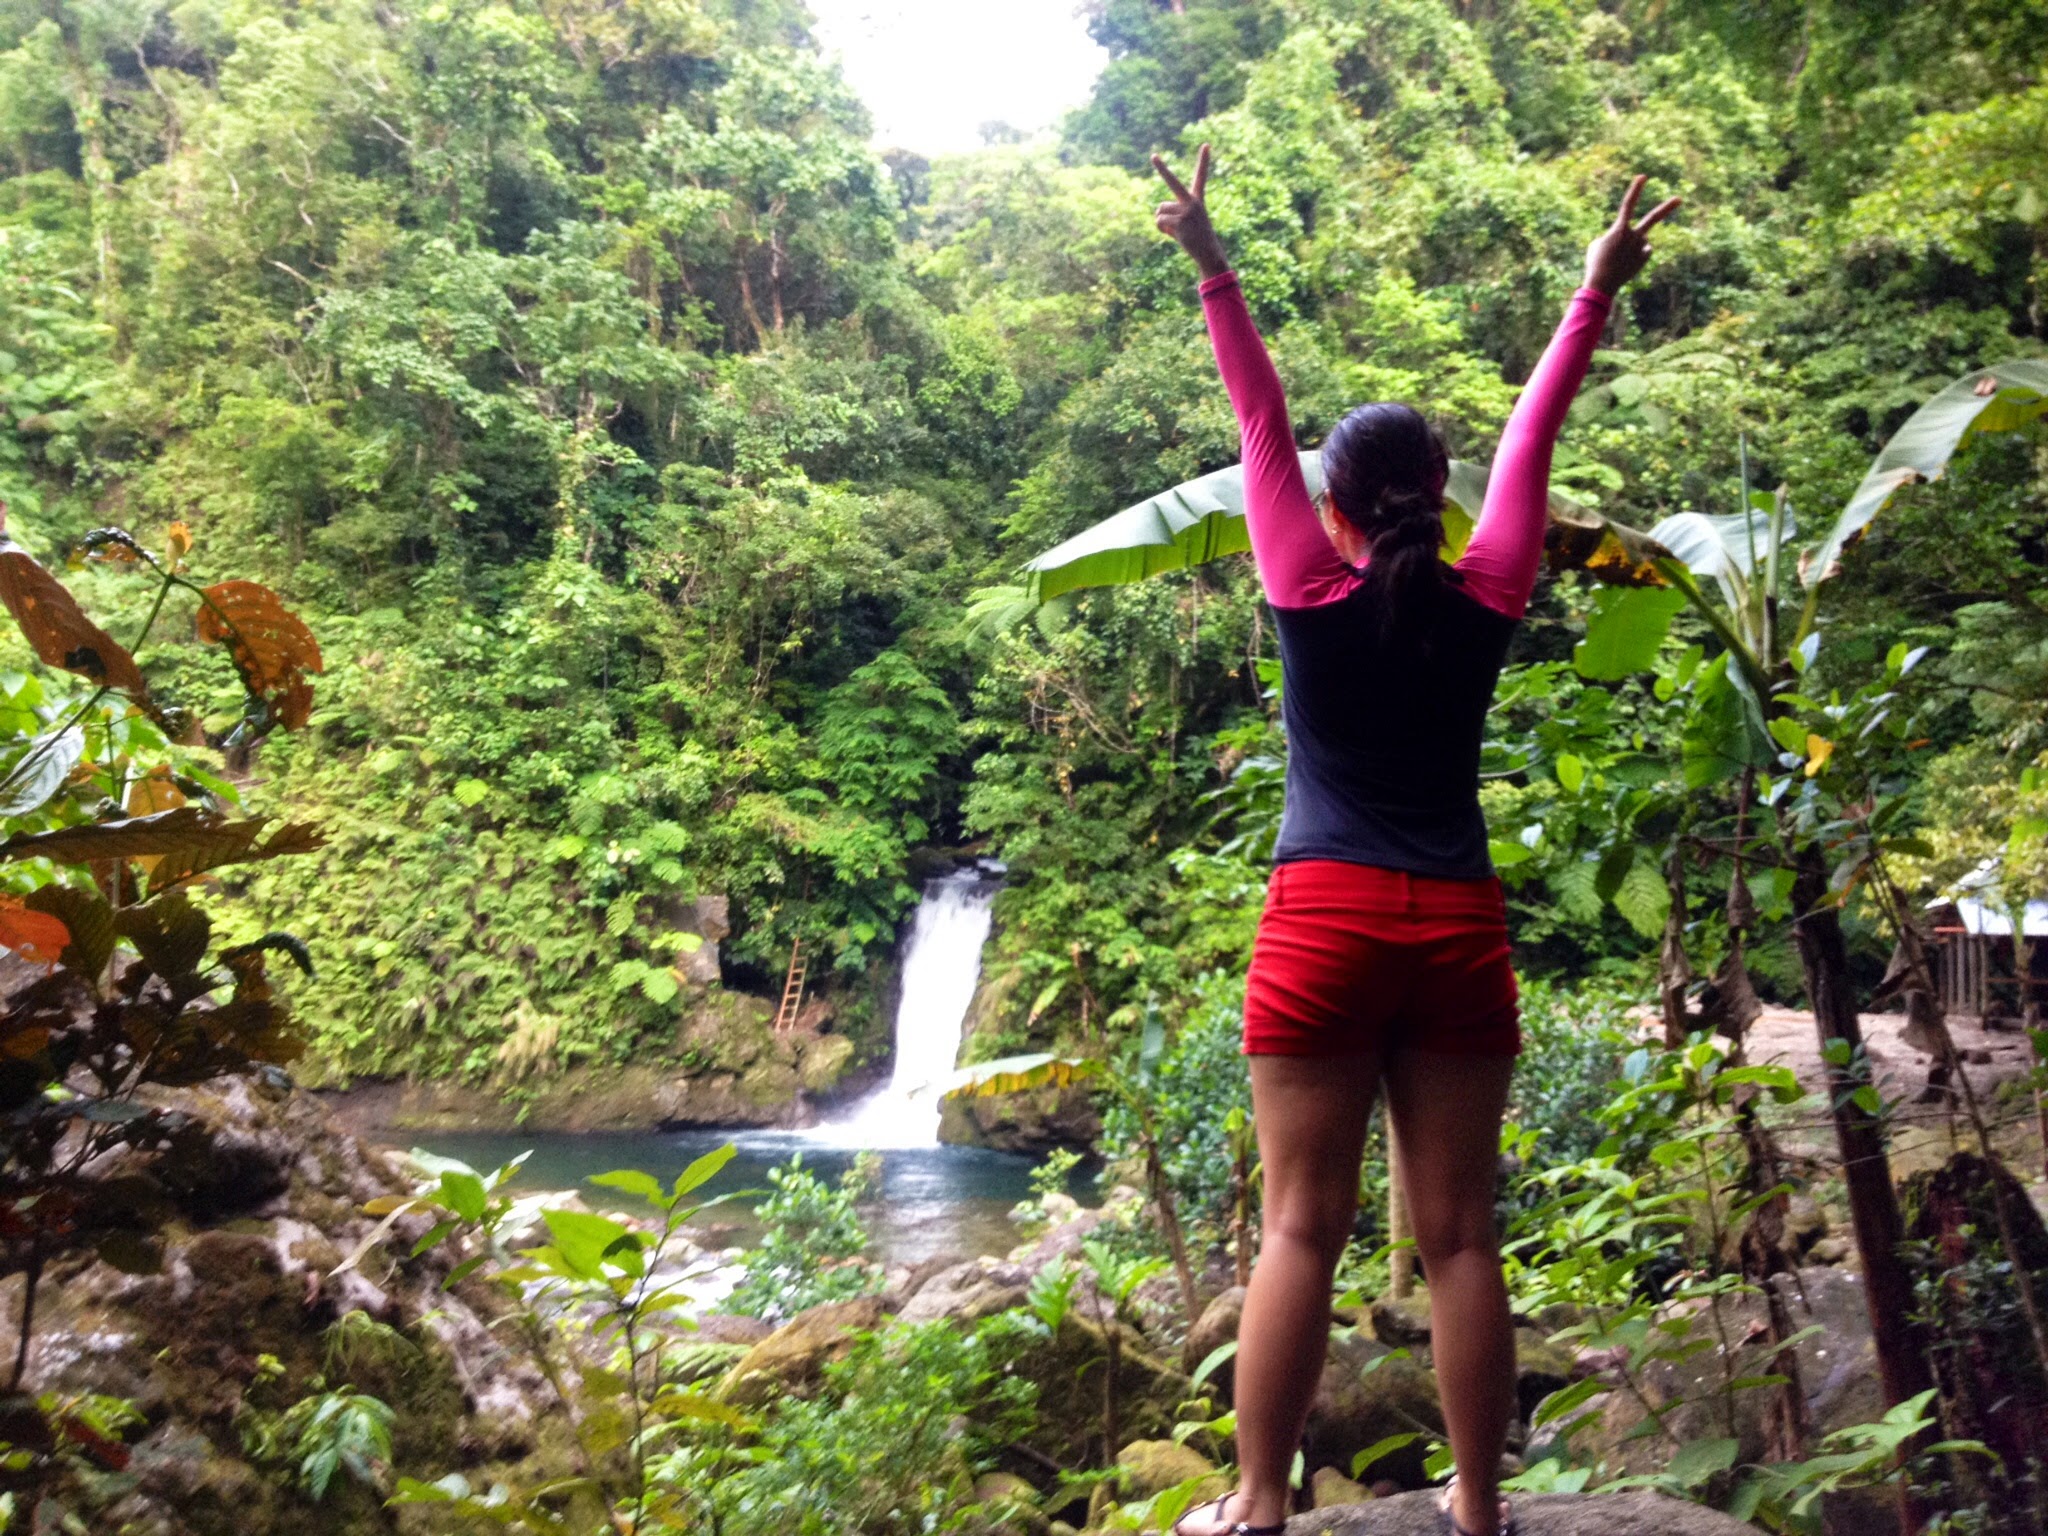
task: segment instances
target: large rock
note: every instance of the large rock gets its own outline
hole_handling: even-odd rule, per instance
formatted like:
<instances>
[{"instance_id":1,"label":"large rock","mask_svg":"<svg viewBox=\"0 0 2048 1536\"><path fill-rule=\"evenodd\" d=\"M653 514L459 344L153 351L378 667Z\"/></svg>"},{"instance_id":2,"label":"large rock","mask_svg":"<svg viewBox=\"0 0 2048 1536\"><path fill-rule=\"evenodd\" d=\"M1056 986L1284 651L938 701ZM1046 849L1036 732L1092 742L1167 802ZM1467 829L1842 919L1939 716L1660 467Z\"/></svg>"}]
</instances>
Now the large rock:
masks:
<instances>
[{"instance_id":1,"label":"large rock","mask_svg":"<svg viewBox=\"0 0 2048 1536\"><path fill-rule=\"evenodd\" d=\"M712 988L693 994L677 1029L671 1061L611 1066L570 1066L526 1078L516 1099L499 1084L446 1081L373 1085L335 1097L335 1111L361 1132L528 1131L572 1133L645 1130L678 1126L784 1126L805 1123L847 1078L856 1052L853 1040L807 1028L776 1032L768 1004L743 994Z\"/></svg>"},{"instance_id":2,"label":"large rock","mask_svg":"<svg viewBox=\"0 0 2048 1536\"><path fill-rule=\"evenodd\" d=\"M1574 1355L1561 1346L1551 1343L1542 1331L1527 1326L1515 1329L1515 1342L1518 1410L1524 1421L1528 1421L1543 1399L1569 1385L1574 1379L1576 1367Z\"/></svg>"},{"instance_id":3,"label":"large rock","mask_svg":"<svg viewBox=\"0 0 2048 1536\"><path fill-rule=\"evenodd\" d=\"M1207 1479L1195 1497L1212 1500L1228 1491L1231 1485L1207 1458L1185 1445L1169 1440L1147 1440L1130 1443L1119 1452L1116 1459L1125 1496L1142 1500L1196 1479Z\"/></svg>"},{"instance_id":4,"label":"large rock","mask_svg":"<svg viewBox=\"0 0 2048 1536\"><path fill-rule=\"evenodd\" d=\"M303 1498L277 1469L254 1462L238 1428L342 1379L393 1407L394 1473L432 1480L458 1465L482 1481L527 1486L569 1475L576 1464L563 1408L532 1361L512 1346L504 1295L481 1277L442 1290L454 1260L445 1248L410 1256L428 1221L405 1217L384 1243L369 1243L378 1224L361 1206L412 1189L394 1161L343 1133L317 1100L272 1072L144 1096L177 1119L173 1153L161 1167L121 1151L88 1172L119 1185L118 1207L93 1197L88 1208L138 1221L122 1261L146 1272L118 1270L87 1247L55 1254L41 1283L24 1385L32 1393L100 1393L128 1398L143 1415L121 1475L58 1474L38 1526L156 1536L225 1536L275 1531L328 1536L392 1529L377 1497L344 1475L317 1506ZM382 1355L337 1364L325 1332L348 1312L361 1312L403 1335ZM18 1317L23 1278L0 1281L0 1317ZM560 1360L573 1390L578 1362ZM593 1507L575 1518L593 1525L603 1514ZM336 1273L359 1247L363 1261Z\"/></svg>"},{"instance_id":5,"label":"large rock","mask_svg":"<svg viewBox=\"0 0 2048 1536\"><path fill-rule=\"evenodd\" d=\"M846 1356L858 1333L875 1329L884 1317L881 1297L872 1295L819 1305L801 1313L750 1348L718 1387L721 1398L741 1406L757 1407L780 1395L804 1393L817 1384L826 1365Z\"/></svg>"},{"instance_id":6,"label":"large rock","mask_svg":"<svg viewBox=\"0 0 2048 1536\"><path fill-rule=\"evenodd\" d=\"M1030 1275L1021 1266L991 1259L967 1260L928 1278L902 1306L899 1319L908 1325L945 1318L966 1325L1024 1304Z\"/></svg>"},{"instance_id":7,"label":"large rock","mask_svg":"<svg viewBox=\"0 0 2048 1536\"><path fill-rule=\"evenodd\" d=\"M1355 1453L1391 1436L1408 1433L1441 1437L1444 1431L1435 1378L1427 1368L1380 1343L1349 1331L1332 1334L1324 1367L1310 1411L1305 1440L1307 1467L1334 1466L1349 1475ZM1418 1487L1424 1484L1423 1464L1429 1447L1420 1439L1384 1457L1369 1470L1374 1479L1389 1478L1405 1486Z\"/></svg>"},{"instance_id":8,"label":"large rock","mask_svg":"<svg viewBox=\"0 0 2048 1536\"><path fill-rule=\"evenodd\" d=\"M1233 1286L1218 1294L1206 1307L1185 1341L1182 1358L1185 1368L1192 1374L1214 1350L1237 1340L1247 1291L1243 1286ZM1234 1360L1227 1360L1214 1371L1209 1378L1226 1398L1232 1393L1234 1380Z\"/></svg>"},{"instance_id":9,"label":"large rock","mask_svg":"<svg viewBox=\"0 0 2048 1536\"><path fill-rule=\"evenodd\" d=\"M1756 1536L1755 1528L1716 1511L1641 1491L1612 1495L1549 1495L1514 1498L1521 1536ZM1445 1524L1437 1508L1437 1492L1422 1491L1355 1505L1315 1510L1288 1521L1287 1536L1444 1536Z\"/></svg>"}]
</instances>

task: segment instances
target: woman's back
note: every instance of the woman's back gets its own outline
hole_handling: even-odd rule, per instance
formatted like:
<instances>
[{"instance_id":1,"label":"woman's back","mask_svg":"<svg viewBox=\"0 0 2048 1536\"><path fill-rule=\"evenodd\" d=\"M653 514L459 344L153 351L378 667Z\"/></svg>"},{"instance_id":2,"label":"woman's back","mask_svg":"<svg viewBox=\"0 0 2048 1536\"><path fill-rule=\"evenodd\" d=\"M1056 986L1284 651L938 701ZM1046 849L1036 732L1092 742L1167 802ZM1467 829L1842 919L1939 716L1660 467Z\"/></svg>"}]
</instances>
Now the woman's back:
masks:
<instances>
[{"instance_id":1,"label":"woman's back","mask_svg":"<svg viewBox=\"0 0 2048 1536\"><path fill-rule=\"evenodd\" d=\"M1284 672L1283 708L1289 746L1285 812L1276 860L1335 859L1448 878L1484 878L1492 872L1478 796L1478 767L1486 716L1516 622L1446 581L1418 604L1405 633L1386 635L1364 587L1342 600L1309 608L1275 610Z\"/></svg>"}]
</instances>

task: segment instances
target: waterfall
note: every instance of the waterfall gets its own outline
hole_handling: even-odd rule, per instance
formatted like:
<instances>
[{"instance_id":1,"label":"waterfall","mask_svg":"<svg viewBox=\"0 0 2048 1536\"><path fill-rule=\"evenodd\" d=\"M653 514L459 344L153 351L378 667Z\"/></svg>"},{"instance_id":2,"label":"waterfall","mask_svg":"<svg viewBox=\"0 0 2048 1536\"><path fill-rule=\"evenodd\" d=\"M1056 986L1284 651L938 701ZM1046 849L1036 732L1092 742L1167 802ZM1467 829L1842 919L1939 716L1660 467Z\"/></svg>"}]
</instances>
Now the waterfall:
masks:
<instances>
[{"instance_id":1,"label":"waterfall","mask_svg":"<svg viewBox=\"0 0 2048 1536\"><path fill-rule=\"evenodd\" d=\"M816 1127L813 1138L855 1148L912 1148L938 1145L940 1084L956 1069L963 1025L979 978L982 951L991 927L991 907L999 885L989 874L976 868L929 881L903 951L902 986L895 1031L895 1065L891 1081L855 1107L847 1119Z\"/></svg>"}]
</instances>

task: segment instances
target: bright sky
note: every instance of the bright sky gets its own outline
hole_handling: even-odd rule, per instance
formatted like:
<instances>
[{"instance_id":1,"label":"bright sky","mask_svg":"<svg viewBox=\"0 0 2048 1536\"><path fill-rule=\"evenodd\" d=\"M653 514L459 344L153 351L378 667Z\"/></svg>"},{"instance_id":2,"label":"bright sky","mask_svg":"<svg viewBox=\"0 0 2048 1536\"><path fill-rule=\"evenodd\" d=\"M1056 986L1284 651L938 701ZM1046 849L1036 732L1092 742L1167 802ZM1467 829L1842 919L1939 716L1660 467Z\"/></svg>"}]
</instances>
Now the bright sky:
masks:
<instances>
[{"instance_id":1,"label":"bright sky","mask_svg":"<svg viewBox=\"0 0 2048 1536\"><path fill-rule=\"evenodd\" d=\"M928 155L981 148L980 124L998 120L1031 134L1055 126L1066 111L1084 102L1106 56L1089 37L1076 0L809 0L823 49L840 56L846 76L874 115L876 146L908 148Z\"/></svg>"}]
</instances>

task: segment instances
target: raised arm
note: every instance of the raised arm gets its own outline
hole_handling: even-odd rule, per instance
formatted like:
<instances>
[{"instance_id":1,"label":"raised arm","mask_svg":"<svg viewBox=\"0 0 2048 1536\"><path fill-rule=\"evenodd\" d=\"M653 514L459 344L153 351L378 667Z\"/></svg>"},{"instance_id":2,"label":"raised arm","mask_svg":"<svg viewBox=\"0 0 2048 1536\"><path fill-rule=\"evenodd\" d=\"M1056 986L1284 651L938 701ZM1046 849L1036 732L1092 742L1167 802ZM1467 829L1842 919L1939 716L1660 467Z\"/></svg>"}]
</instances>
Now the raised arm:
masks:
<instances>
[{"instance_id":1,"label":"raised arm","mask_svg":"<svg viewBox=\"0 0 2048 1536\"><path fill-rule=\"evenodd\" d=\"M1267 598L1278 608L1308 608L1336 601L1357 587L1358 576L1339 556L1322 527L1302 475L1284 390L1206 211L1205 196L1211 151L1203 146L1190 189L1156 156L1153 162L1175 198L1158 209L1157 225L1189 251L1203 277L1200 290L1218 365L1240 427L1248 529Z\"/></svg>"},{"instance_id":2,"label":"raised arm","mask_svg":"<svg viewBox=\"0 0 2048 1536\"><path fill-rule=\"evenodd\" d=\"M1509 617L1521 617L1533 592L1543 550L1553 449L1567 412L1581 385L1616 292L1640 271L1651 253L1646 233L1680 205L1677 198L1667 200L1637 222L1633 213L1646 179L1638 176L1628 189L1615 222L1588 248L1586 285L1577 291L1555 336L1525 388L1505 428L1492 465L1484 508L1459 567L1471 596Z\"/></svg>"}]
</instances>

